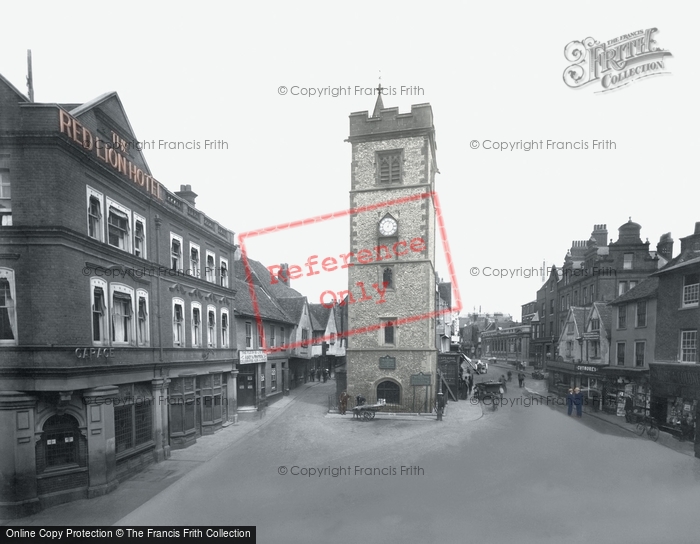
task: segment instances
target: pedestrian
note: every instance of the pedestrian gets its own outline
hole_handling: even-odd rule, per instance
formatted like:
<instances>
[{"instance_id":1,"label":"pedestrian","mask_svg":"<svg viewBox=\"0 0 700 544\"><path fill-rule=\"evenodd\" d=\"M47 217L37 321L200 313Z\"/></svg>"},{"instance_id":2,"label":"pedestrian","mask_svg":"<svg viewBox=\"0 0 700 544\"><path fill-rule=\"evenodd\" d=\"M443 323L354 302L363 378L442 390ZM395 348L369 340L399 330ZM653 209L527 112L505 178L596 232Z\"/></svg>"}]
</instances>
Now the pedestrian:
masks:
<instances>
[{"instance_id":1,"label":"pedestrian","mask_svg":"<svg viewBox=\"0 0 700 544\"><path fill-rule=\"evenodd\" d=\"M347 391L343 391L340 396L339 399L339 410L341 415L345 415L347 408L347 404L348 400L350 397Z\"/></svg>"},{"instance_id":2,"label":"pedestrian","mask_svg":"<svg viewBox=\"0 0 700 544\"><path fill-rule=\"evenodd\" d=\"M309 373L310 378L313 383L314 379L315 373L313 368L312 368Z\"/></svg>"},{"instance_id":3,"label":"pedestrian","mask_svg":"<svg viewBox=\"0 0 700 544\"><path fill-rule=\"evenodd\" d=\"M633 403L632 398L628 395L626 395L625 398L624 408L625 412L625 418L628 423L633 423Z\"/></svg>"},{"instance_id":4,"label":"pedestrian","mask_svg":"<svg viewBox=\"0 0 700 544\"><path fill-rule=\"evenodd\" d=\"M583 395L581 392L580 388L576 387L574 391L573 400L574 404L576 407L576 414L578 418L582 417L582 411L584 399Z\"/></svg>"},{"instance_id":5,"label":"pedestrian","mask_svg":"<svg viewBox=\"0 0 700 544\"><path fill-rule=\"evenodd\" d=\"M574 392L572 388L569 388L566 398L567 413L570 417L572 415L573 407L574 396Z\"/></svg>"},{"instance_id":6,"label":"pedestrian","mask_svg":"<svg viewBox=\"0 0 700 544\"><path fill-rule=\"evenodd\" d=\"M524 383L525 375L523 372L519 372L518 376L519 386L520 388L524 387Z\"/></svg>"},{"instance_id":7,"label":"pedestrian","mask_svg":"<svg viewBox=\"0 0 700 544\"><path fill-rule=\"evenodd\" d=\"M468 394L471 393L471 392L473 388L473 376L470 371L469 373L468 371Z\"/></svg>"},{"instance_id":8,"label":"pedestrian","mask_svg":"<svg viewBox=\"0 0 700 544\"><path fill-rule=\"evenodd\" d=\"M323 372L323 382L326 383L328 378L328 369L324 369Z\"/></svg>"},{"instance_id":9,"label":"pedestrian","mask_svg":"<svg viewBox=\"0 0 700 544\"><path fill-rule=\"evenodd\" d=\"M321 381L321 375L320 368L319 368L317 369L316 370L316 377L319 382Z\"/></svg>"},{"instance_id":10,"label":"pedestrian","mask_svg":"<svg viewBox=\"0 0 700 544\"><path fill-rule=\"evenodd\" d=\"M506 380L505 376L503 375L501 375L500 381L502 385L503 391L505 393L507 393Z\"/></svg>"}]
</instances>

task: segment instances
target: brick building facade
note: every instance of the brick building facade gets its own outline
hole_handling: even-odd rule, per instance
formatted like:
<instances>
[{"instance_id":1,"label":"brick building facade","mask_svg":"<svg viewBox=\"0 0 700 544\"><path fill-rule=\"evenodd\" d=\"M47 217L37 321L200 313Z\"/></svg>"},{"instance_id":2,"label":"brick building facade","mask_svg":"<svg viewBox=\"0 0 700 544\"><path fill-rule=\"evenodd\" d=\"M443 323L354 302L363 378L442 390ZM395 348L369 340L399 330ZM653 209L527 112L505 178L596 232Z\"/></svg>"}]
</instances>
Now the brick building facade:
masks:
<instances>
[{"instance_id":1,"label":"brick building facade","mask_svg":"<svg viewBox=\"0 0 700 544\"><path fill-rule=\"evenodd\" d=\"M20 516L59 502L104 494L117 487L119 479L169 455L170 448L184 447L235 419L235 373L231 324L233 294L229 265L233 262L234 234L196 209L189 185L176 194L167 190L152 175L141 152L128 142L137 141L118 96L112 92L82 105L40 104L30 101L0 75L0 165L3 187L3 216L0 246L0 428L4 437L0 445L2 517Z\"/></svg>"},{"instance_id":2,"label":"brick building facade","mask_svg":"<svg viewBox=\"0 0 700 544\"><path fill-rule=\"evenodd\" d=\"M431 407L435 396L437 354L436 343L436 319L419 317L436 313L435 241L436 225L435 207L430 194L434 189L434 177L437 172L435 134L430 104L413 105L410 113L399 114L397 107L384 109L380 93L373 115L365 111L351 114L349 142L352 146L350 209L370 207L351 216L350 250L356 255L355 265L349 268L349 289L353 297L348 302L348 325L347 376L348 392L351 396L362 394L368 399L385 398L388 403L401 404L407 402L414 391L411 379L416 374L431 380L429 385L419 386L416 394ZM377 291L383 284L386 289L382 297ZM362 296L363 286L368 295Z\"/></svg>"}]
</instances>

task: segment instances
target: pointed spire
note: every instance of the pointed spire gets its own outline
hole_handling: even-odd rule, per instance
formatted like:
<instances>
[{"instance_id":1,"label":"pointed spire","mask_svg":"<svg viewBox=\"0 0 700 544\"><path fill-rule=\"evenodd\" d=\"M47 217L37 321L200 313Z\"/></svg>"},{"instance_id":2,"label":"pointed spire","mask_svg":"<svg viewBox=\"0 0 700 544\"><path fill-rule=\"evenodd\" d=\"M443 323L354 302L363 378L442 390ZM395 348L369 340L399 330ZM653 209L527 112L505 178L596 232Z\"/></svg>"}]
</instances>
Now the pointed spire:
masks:
<instances>
[{"instance_id":1,"label":"pointed spire","mask_svg":"<svg viewBox=\"0 0 700 544\"><path fill-rule=\"evenodd\" d=\"M377 100L374 109L372 117L380 117L380 110L384 108L382 97L382 91L383 89L380 82L377 88Z\"/></svg>"}]
</instances>

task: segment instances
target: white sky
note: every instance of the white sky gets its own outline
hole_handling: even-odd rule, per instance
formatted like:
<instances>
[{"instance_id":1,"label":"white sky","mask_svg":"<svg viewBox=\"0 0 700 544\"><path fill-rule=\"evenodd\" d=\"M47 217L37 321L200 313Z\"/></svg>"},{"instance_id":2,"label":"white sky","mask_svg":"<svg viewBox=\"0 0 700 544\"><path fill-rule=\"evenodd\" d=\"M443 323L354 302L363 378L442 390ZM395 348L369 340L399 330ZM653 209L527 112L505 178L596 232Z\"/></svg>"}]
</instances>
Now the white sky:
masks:
<instances>
[{"instance_id":1,"label":"white sky","mask_svg":"<svg viewBox=\"0 0 700 544\"><path fill-rule=\"evenodd\" d=\"M617 228L631 216L654 248L661 234L671 231L679 251L679 238L690 234L699 218L696 155L700 141L698 110L700 42L697 37L698 12L693 2L474 2L463 6L453 2L385 2L150 3L121 1L117 2L17 2L3 6L3 29L0 35L0 72L25 93L26 50L32 48L35 101L78 103L117 90L139 140L196 141L225 140L229 150L148 150L144 153L155 177L174 192L187 182L198 195L197 207L237 233L349 208L350 175L349 113L373 108L376 97L355 95L354 86L376 87L380 70L384 87L421 86L423 95L383 97L385 106L408 112L411 104L429 102L433 107L440 173L436 182L465 312L474 308L520 315L520 305L533 299L542 279L472 277L470 268L529 268L562 263L572 240L587 240L595 223L607 223L610 238L617 239ZM656 45L674 54L665 64L671 75L648 78L617 92L597 94L599 83L573 91L563 83L565 45L591 36L601 42L651 26L658 28ZM348 250L348 217L249 241L248 254L268 265L283 262L302 265L309 255L332 256ZM614 140L617 150L501 152L469 149L470 140L541 140L574 141ZM346 289L346 279L337 271L292 284L316 303L321 291ZM352 87L350 96L312 98L278 94L278 87ZM448 270L441 259L438 272L445 278Z\"/></svg>"}]
</instances>

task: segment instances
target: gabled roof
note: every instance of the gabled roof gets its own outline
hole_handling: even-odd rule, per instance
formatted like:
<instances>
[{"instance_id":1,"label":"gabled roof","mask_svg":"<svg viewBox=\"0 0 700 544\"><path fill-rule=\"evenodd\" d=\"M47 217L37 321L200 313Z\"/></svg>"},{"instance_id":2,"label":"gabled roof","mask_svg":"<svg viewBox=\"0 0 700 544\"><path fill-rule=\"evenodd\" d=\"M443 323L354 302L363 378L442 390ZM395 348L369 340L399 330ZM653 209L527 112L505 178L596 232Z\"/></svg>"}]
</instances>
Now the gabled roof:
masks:
<instances>
[{"instance_id":1,"label":"gabled roof","mask_svg":"<svg viewBox=\"0 0 700 544\"><path fill-rule=\"evenodd\" d=\"M8 80L0 73L0 82L6 85L12 92L16 94L18 99L22 102L29 102L29 98L22 93Z\"/></svg>"},{"instance_id":2,"label":"gabled roof","mask_svg":"<svg viewBox=\"0 0 700 544\"><path fill-rule=\"evenodd\" d=\"M309 312L311 317L312 327L313 331L325 331L329 320L332 308L328 308L319 303L317 304L309 304Z\"/></svg>"},{"instance_id":3,"label":"gabled roof","mask_svg":"<svg viewBox=\"0 0 700 544\"><path fill-rule=\"evenodd\" d=\"M612 321L612 309L609 304L601 302L594 302L592 308L589 318L593 315L595 308L595 311L598 315L601 321L601 324L605 331L609 333L611 329Z\"/></svg>"},{"instance_id":4,"label":"gabled roof","mask_svg":"<svg viewBox=\"0 0 700 544\"><path fill-rule=\"evenodd\" d=\"M277 299L277 302L287 316L296 324L300 324L304 308L307 303L306 297L302 296L298 297L290 297Z\"/></svg>"},{"instance_id":5,"label":"gabled roof","mask_svg":"<svg viewBox=\"0 0 700 544\"><path fill-rule=\"evenodd\" d=\"M612 301L611 304L615 305L625 303L631 301L652 298L656 298L658 289L659 279L658 277L648 277L641 282L636 286Z\"/></svg>"},{"instance_id":6,"label":"gabled roof","mask_svg":"<svg viewBox=\"0 0 700 544\"><path fill-rule=\"evenodd\" d=\"M281 298L298 297L303 296L299 292L280 281L272 281L271 273L265 265L258 261L248 258L249 266L259 282L262 285L275 297Z\"/></svg>"},{"instance_id":7,"label":"gabled roof","mask_svg":"<svg viewBox=\"0 0 700 544\"><path fill-rule=\"evenodd\" d=\"M257 302L257 312L254 307L250 289L251 284L236 277L233 280L233 287L236 291L234 298L234 309L237 314L251 317L277 321L294 324L299 323L288 316L281 306L259 285L252 284L254 289Z\"/></svg>"},{"instance_id":8,"label":"gabled roof","mask_svg":"<svg viewBox=\"0 0 700 544\"><path fill-rule=\"evenodd\" d=\"M573 320L576 326L578 334L582 334L585 329L586 312L586 308L580 307L570 307L569 311L566 318L565 323L569 323ZM566 326L563 331L566 330Z\"/></svg>"}]
</instances>

